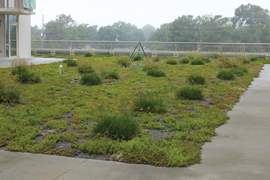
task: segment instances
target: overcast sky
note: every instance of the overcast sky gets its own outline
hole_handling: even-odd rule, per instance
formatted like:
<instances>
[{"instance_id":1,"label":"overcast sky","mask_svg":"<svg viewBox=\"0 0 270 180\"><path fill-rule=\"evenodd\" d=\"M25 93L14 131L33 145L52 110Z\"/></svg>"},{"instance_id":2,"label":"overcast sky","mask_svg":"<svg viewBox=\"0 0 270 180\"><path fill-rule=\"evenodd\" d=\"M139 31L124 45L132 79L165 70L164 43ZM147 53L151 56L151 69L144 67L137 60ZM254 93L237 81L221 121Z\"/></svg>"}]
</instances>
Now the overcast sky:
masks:
<instances>
[{"instance_id":1,"label":"overcast sky","mask_svg":"<svg viewBox=\"0 0 270 180\"><path fill-rule=\"evenodd\" d=\"M184 15L192 15L194 16L210 14L215 15L221 15L225 17L233 17L235 9L242 4L249 4L247 3L258 5L265 9L270 9L270 0L184 0L130 0L37 0L37 4L36 15L32 15L32 26L37 25L41 28L42 22L42 13L45 17L45 24L51 20L55 20L57 15L62 14L71 15L74 20L79 24L83 23L91 25L97 25L98 27L110 25L119 21L124 21L135 25L140 28L149 23L158 29L162 24L172 22L178 17Z\"/></svg>"}]
</instances>

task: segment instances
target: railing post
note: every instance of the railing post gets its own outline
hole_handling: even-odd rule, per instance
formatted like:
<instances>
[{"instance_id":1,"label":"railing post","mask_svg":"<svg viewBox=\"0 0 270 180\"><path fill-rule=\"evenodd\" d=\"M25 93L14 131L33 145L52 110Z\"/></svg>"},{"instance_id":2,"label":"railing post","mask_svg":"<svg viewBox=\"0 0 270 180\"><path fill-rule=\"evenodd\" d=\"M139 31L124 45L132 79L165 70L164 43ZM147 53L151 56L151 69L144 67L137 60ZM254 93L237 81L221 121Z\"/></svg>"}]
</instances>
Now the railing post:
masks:
<instances>
[{"instance_id":1,"label":"railing post","mask_svg":"<svg viewBox=\"0 0 270 180\"><path fill-rule=\"evenodd\" d=\"M268 43L268 45L268 59L269 57L269 49L270 47Z\"/></svg>"},{"instance_id":2,"label":"railing post","mask_svg":"<svg viewBox=\"0 0 270 180\"><path fill-rule=\"evenodd\" d=\"M111 55L112 53L112 41L111 43Z\"/></svg>"},{"instance_id":3,"label":"railing post","mask_svg":"<svg viewBox=\"0 0 270 180\"><path fill-rule=\"evenodd\" d=\"M246 52L245 44L244 45L244 57Z\"/></svg>"}]
</instances>

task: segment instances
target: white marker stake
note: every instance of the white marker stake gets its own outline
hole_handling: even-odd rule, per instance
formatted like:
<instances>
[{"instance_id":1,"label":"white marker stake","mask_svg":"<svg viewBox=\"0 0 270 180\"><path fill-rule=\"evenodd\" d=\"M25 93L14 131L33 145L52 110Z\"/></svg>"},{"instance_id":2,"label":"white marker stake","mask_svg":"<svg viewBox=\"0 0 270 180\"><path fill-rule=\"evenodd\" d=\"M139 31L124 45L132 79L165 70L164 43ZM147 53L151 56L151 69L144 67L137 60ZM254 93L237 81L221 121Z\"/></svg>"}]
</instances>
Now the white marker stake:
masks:
<instances>
[{"instance_id":1,"label":"white marker stake","mask_svg":"<svg viewBox=\"0 0 270 180\"><path fill-rule=\"evenodd\" d=\"M61 73L62 65L60 65L60 75Z\"/></svg>"}]
</instances>

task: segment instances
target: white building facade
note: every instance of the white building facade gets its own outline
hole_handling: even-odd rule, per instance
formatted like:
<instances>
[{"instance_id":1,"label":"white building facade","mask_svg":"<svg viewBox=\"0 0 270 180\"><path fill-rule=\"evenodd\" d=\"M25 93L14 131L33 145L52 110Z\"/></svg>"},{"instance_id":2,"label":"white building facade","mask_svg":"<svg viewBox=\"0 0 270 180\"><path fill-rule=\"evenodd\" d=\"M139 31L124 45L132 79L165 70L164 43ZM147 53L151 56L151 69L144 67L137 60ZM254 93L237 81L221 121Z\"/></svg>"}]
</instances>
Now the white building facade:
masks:
<instances>
[{"instance_id":1,"label":"white building facade","mask_svg":"<svg viewBox=\"0 0 270 180\"><path fill-rule=\"evenodd\" d=\"M36 0L0 0L0 58L31 58L31 15L35 15L34 9L36 9Z\"/></svg>"}]
</instances>

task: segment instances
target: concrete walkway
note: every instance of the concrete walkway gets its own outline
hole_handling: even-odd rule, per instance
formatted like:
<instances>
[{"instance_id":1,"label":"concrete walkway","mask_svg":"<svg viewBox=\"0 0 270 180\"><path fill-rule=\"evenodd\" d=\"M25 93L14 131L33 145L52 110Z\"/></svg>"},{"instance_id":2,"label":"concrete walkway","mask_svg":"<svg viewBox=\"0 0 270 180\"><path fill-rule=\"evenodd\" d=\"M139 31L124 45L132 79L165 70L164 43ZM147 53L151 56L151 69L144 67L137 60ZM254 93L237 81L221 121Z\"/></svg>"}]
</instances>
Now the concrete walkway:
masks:
<instances>
[{"instance_id":1,"label":"concrete walkway","mask_svg":"<svg viewBox=\"0 0 270 180\"><path fill-rule=\"evenodd\" d=\"M229 112L230 119L227 124L217 128L218 135L212 138L212 142L204 144L202 152L202 163L186 168L162 168L143 165L133 165L115 162L107 162L95 160L89 160L54 156L38 155L26 153L16 153L4 151L0 151L0 179L7 180L72 180L76 179L81 180L159 180L270 180L270 117L270 65L265 65L264 69L261 73L259 78L256 78L245 94L241 97L240 101L233 110Z\"/></svg>"},{"instance_id":2,"label":"concrete walkway","mask_svg":"<svg viewBox=\"0 0 270 180\"><path fill-rule=\"evenodd\" d=\"M47 64L55 62L63 61L65 59L57 58L47 58L35 57L31 57L33 58L28 58L24 60L28 60L30 65L31 62L36 65L39 64ZM6 68L11 67L11 65L12 59L0 59L0 68Z\"/></svg>"}]
</instances>

